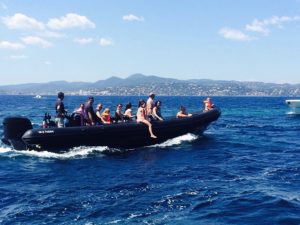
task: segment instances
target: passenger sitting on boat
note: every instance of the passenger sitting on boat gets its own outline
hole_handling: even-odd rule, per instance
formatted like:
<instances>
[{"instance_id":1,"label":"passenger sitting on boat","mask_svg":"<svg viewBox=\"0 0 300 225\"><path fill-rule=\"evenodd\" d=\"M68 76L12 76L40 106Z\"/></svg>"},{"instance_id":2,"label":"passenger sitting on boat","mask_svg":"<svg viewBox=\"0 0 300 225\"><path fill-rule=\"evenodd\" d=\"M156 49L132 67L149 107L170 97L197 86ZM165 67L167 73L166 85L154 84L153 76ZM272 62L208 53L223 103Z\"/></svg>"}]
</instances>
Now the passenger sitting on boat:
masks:
<instances>
[{"instance_id":1,"label":"passenger sitting on boat","mask_svg":"<svg viewBox=\"0 0 300 225\"><path fill-rule=\"evenodd\" d=\"M81 103L79 107L80 108L77 108L74 112L79 114L84 112L84 107L85 109L84 103Z\"/></svg>"},{"instance_id":2,"label":"passenger sitting on boat","mask_svg":"<svg viewBox=\"0 0 300 225\"><path fill-rule=\"evenodd\" d=\"M146 111L147 115L151 121L153 119L153 115L152 114L154 106L154 101L155 95L152 91L149 95L149 97L146 104Z\"/></svg>"},{"instance_id":3,"label":"passenger sitting on boat","mask_svg":"<svg viewBox=\"0 0 300 225\"><path fill-rule=\"evenodd\" d=\"M148 126L149 131L151 139L152 138L157 138L153 133L152 129L152 125L146 118L146 108L145 110L146 104L144 100L140 100L138 105L137 116L137 121L138 123L142 123Z\"/></svg>"},{"instance_id":4,"label":"passenger sitting on boat","mask_svg":"<svg viewBox=\"0 0 300 225\"><path fill-rule=\"evenodd\" d=\"M84 121L85 113L85 108L84 103L81 103L79 108L74 111L74 113L80 116L81 126L85 125Z\"/></svg>"},{"instance_id":5,"label":"passenger sitting on boat","mask_svg":"<svg viewBox=\"0 0 300 225\"><path fill-rule=\"evenodd\" d=\"M59 92L57 96L58 97L55 106L56 115L55 122L57 127L59 128L63 128L65 125L64 120L67 112L66 111L64 107L63 98L64 100L64 94L63 92Z\"/></svg>"},{"instance_id":6,"label":"passenger sitting on boat","mask_svg":"<svg viewBox=\"0 0 300 225\"><path fill-rule=\"evenodd\" d=\"M154 105L153 112L152 110L152 115L155 120L159 120L162 121L163 119L161 115L161 110L160 105L161 107L161 101L159 100L157 100Z\"/></svg>"},{"instance_id":7,"label":"passenger sitting on boat","mask_svg":"<svg viewBox=\"0 0 300 225\"><path fill-rule=\"evenodd\" d=\"M91 95L89 98L88 96L88 100L86 104L85 105L85 115L86 125L91 126L96 124L96 115L93 108L94 99Z\"/></svg>"},{"instance_id":8,"label":"passenger sitting on boat","mask_svg":"<svg viewBox=\"0 0 300 225\"><path fill-rule=\"evenodd\" d=\"M110 110L109 108L105 108L105 110L103 112L101 118L102 116L102 120L104 124L110 124L111 123Z\"/></svg>"},{"instance_id":9,"label":"passenger sitting on boat","mask_svg":"<svg viewBox=\"0 0 300 225\"><path fill-rule=\"evenodd\" d=\"M214 106L214 105L209 97L207 99L203 101L204 105L204 110L206 111L211 110Z\"/></svg>"},{"instance_id":10,"label":"passenger sitting on boat","mask_svg":"<svg viewBox=\"0 0 300 225\"><path fill-rule=\"evenodd\" d=\"M185 107L184 106L180 106L180 109L176 116L178 118L180 118L189 117L193 115L187 112Z\"/></svg>"},{"instance_id":11,"label":"passenger sitting on boat","mask_svg":"<svg viewBox=\"0 0 300 225\"><path fill-rule=\"evenodd\" d=\"M134 117L133 113L132 115L132 111L131 107L132 109L132 105L130 102L126 104L125 109L124 116L126 121L127 120L132 120Z\"/></svg>"},{"instance_id":12,"label":"passenger sitting on boat","mask_svg":"<svg viewBox=\"0 0 300 225\"><path fill-rule=\"evenodd\" d=\"M42 126L43 128L54 127L56 126L55 122L51 120L51 115L49 113L45 113L43 120Z\"/></svg>"},{"instance_id":13,"label":"passenger sitting on boat","mask_svg":"<svg viewBox=\"0 0 300 225\"><path fill-rule=\"evenodd\" d=\"M101 124L104 123L104 122L101 115L101 111L103 107L104 106L100 103L98 104L97 104L95 112L96 116L96 120L97 124Z\"/></svg>"},{"instance_id":14,"label":"passenger sitting on boat","mask_svg":"<svg viewBox=\"0 0 300 225\"><path fill-rule=\"evenodd\" d=\"M119 122L119 121L123 122L124 120L124 114L122 112L122 104L117 104L115 115L115 122Z\"/></svg>"}]
</instances>

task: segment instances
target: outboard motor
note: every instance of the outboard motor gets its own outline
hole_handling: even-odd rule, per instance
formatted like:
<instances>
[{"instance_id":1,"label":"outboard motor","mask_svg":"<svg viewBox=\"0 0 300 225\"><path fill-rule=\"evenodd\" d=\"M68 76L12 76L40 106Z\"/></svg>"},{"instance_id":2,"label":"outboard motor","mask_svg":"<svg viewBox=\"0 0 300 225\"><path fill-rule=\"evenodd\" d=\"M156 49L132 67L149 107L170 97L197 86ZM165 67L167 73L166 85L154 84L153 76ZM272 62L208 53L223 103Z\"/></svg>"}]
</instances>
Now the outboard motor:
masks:
<instances>
[{"instance_id":1,"label":"outboard motor","mask_svg":"<svg viewBox=\"0 0 300 225\"><path fill-rule=\"evenodd\" d=\"M27 145L23 142L22 137L25 132L33 128L31 123L29 119L24 117L6 117L3 122L4 138L2 139L3 143L12 145L14 149L19 150L25 150Z\"/></svg>"}]
</instances>

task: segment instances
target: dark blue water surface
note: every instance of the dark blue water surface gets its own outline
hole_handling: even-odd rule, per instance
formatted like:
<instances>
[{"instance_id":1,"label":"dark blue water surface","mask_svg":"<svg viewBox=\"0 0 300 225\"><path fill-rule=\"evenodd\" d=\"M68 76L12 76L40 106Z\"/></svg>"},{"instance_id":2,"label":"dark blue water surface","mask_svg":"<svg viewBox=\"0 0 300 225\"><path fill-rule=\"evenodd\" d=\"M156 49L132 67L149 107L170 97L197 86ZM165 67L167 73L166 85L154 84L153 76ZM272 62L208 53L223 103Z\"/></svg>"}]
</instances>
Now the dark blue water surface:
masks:
<instances>
[{"instance_id":1,"label":"dark blue water surface","mask_svg":"<svg viewBox=\"0 0 300 225\"><path fill-rule=\"evenodd\" d=\"M222 116L210 126L202 137L189 134L170 140L160 145L128 150L122 153L117 149L110 149L104 146L72 148L69 152L58 154L49 152L15 151L3 144L0 145L0 224L215 224L300 224L300 117L287 115L288 110L284 103L285 98L261 97L214 97L213 102L222 108ZM2 106L0 111L1 137L3 133L2 121L5 116L18 114L30 117L35 126L41 126L43 113L47 111L53 114L54 96L36 99L31 96L0 96ZM203 97L160 97L163 103L162 111L165 116L175 114L179 105L183 103L191 112L202 107ZM100 102L107 106L114 106L119 102L125 103L129 101L135 104L141 97L95 97L96 103ZM65 97L65 105L71 111L85 101L86 97Z\"/></svg>"}]
</instances>

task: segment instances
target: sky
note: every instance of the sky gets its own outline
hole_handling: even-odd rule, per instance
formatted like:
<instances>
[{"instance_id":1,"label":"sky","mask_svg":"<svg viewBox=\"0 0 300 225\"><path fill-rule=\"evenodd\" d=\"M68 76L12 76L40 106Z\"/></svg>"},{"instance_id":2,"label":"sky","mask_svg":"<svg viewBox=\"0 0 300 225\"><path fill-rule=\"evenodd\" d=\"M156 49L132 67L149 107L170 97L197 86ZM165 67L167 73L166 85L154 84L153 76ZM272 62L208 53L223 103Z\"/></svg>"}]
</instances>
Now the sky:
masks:
<instances>
[{"instance_id":1,"label":"sky","mask_svg":"<svg viewBox=\"0 0 300 225\"><path fill-rule=\"evenodd\" d=\"M115 76L125 78L135 73L180 79L199 79L255 81L278 83L300 83L300 0L156 0L8 0L0 0L0 85L47 82L60 80L93 82Z\"/></svg>"}]
</instances>

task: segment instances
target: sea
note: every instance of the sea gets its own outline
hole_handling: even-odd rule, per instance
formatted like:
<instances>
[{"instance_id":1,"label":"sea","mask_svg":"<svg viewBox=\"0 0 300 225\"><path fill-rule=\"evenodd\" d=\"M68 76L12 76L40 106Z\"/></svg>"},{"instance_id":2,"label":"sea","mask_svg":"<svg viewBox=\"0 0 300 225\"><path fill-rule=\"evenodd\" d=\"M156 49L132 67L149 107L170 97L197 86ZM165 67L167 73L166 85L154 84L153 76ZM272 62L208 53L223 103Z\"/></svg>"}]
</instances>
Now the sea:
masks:
<instances>
[{"instance_id":1,"label":"sea","mask_svg":"<svg viewBox=\"0 0 300 225\"><path fill-rule=\"evenodd\" d=\"M239 224L300 224L300 117L291 113L284 102L285 97L212 97L212 102L222 110L222 116L210 125L203 135L186 134L157 145L125 150L111 149L106 146L87 147L83 146L70 149L66 152L54 153L47 151L17 151L2 143L0 145L0 225L17 224L82 224L86 225L101 224ZM43 96L39 99L32 96L0 96L1 107L0 112L0 136L3 136L3 117L14 115L22 115L30 118L34 127L41 127L44 112L54 115L55 96ZM174 97L156 96L162 103L162 113L164 117L175 115L180 105L184 105L190 113L203 108L203 100L208 96L188 97ZM95 96L95 104L100 103L114 111L116 104L131 102L135 111L138 100L147 96L131 97L117 96L111 97ZM84 96L66 96L63 102L70 113L88 98Z\"/></svg>"}]
</instances>

